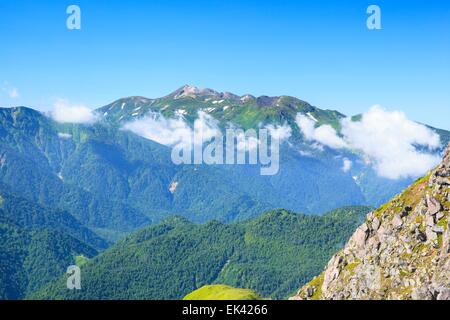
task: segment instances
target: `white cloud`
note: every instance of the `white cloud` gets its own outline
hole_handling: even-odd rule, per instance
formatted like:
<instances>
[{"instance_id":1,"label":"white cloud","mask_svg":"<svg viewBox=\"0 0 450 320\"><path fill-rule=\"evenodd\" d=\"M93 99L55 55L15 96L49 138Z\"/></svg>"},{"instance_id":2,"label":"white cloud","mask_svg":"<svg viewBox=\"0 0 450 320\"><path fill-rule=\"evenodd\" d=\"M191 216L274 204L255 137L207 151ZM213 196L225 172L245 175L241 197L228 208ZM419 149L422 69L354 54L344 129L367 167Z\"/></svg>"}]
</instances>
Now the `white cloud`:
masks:
<instances>
[{"instance_id":1,"label":"white cloud","mask_svg":"<svg viewBox=\"0 0 450 320\"><path fill-rule=\"evenodd\" d=\"M197 142L202 143L210 140L214 137L221 135L221 131L219 127L218 122L216 119L202 111L198 111L198 118L194 122L194 136L198 137L202 137L201 141Z\"/></svg>"},{"instance_id":2,"label":"white cloud","mask_svg":"<svg viewBox=\"0 0 450 320\"><path fill-rule=\"evenodd\" d=\"M123 129L131 131L145 138L167 146L172 146L180 144L187 144L198 143L199 141L192 141L194 136L198 137L202 137L203 142L211 140L215 136L220 133L220 129L218 127L217 121L210 116L200 110L198 113L198 117L194 122L193 128L190 127L180 115L176 118L172 119L166 119L163 115L156 113L150 113L143 118L124 124Z\"/></svg>"},{"instance_id":3,"label":"white cloud","mask_svg":"<svg viewBox=\"0 0 450 320\"><path fill-rule=\"evenodd\" d=\"M323 125L319 127L315 127L315 121L306 116L299 113L296 117L296 122L298 126L302 131L306 139L310 141L316 141L322 144L331 148L336 149L346 148L348 146L343 139L338 136L335 129L329 125Z\"/></svg>"},{"instance_id":4,"label":"white cloud","mask_svg":"<svg viewBox=\"0 0 450 320\"><path fill-rule=\"evenodd\" d=\"M270 124L265 127L268 131L269 133L272 137L281 141L286 140L290 138L292 133L292 129L289 125L285 124L281 126L273 125Z\"/></svg>"},{"instance_id":5,"label":"white cloud","mask_svg":"<svg viewBox=\"0 0 450 320\"><path fill-rule=\"evenodd\" d=\"M122 128L145 138L167 146L174 146L182 144L186 146L191 145L198 145L210 141L215 137L221 137L222 133L217 120L203 111L199 111L197 120L195 120L192 129L187 123L181 114L176 114L176 118L166 118L162 115L158 113L149 113L143 118L134 120L125 124ZM255 136L246 136L245 132L236 127L232 123L228 123L228 129L235 130L237 142L236 146L238 150L253 150L259 146L260 142L255 131ZM269 125L265 127L270 135L282 141L287 139L291 136L292 128L286 124L281 126L273 125Z\"/></svg>"},{"instance_id":6,"label":"white cloud","mask_svg":"<svg viewBox=\"0 0 450 320\"><path fill-rule=\"evenodd\" d=\"M387 111L378 106L374 106L367 113L363 114L361 121L354 122L347 118L342 121L342 133L346 142L353 148L362 151L373 165L379 175L391 179L396 179L410 177L416 177L422 175L440 162L440 156L426 151L432 151L440 147L440 138L438 134L424 126L408 119L404 113L396 111L392 112ZM419 150L416 146L421 146L427 150Z\"/></svg>"},{"instance_id":7,"label":"white cloud","mask_svg":"<svg viewBox=\"0 0 450 320\"><path fill-rule=\"evenodd\" d=\"M174 119L167 119L162 115L151 113L145 117L125 124L122 129L131 131L138 135L161 144L169 146L177 144L185 138L191 135L191 129L181 117Z\"/></svg>"},{"instance_id":8,"label":"white cloud","mask_svg":"<svg viewBox=\"0 0 450 320\"><path fill-rule=\"evenodd\" d=\"M353 164L354 163L350 160L346 158L343 159L343 164L342 169L344 172L348 172L351 168Z\"/></svg>"},{"instance_id":9,"label":"white cloud","mask_svg":"<svg viewBox=\"0 0 450 320\"><path fill-rule=\"evenodd\" d=\"M51 116L55 121L63 123L80 123L91 124L95 122L99 119L98 115L94 113L94 111L87 107L83 105L76 105L70 104L67 100L59 99L55 102L53 110L50 113Z\"/></svg>"},{"instance_id":10,"label":"white cloud","mask_svg":"<svg viewBox=\"0 0 450 320\"><path fill-rule=\"evenodd\" d=\"M374 167L379 176L394 180L402 178L421 176L440 162L440 156L433 151L440 147L440 138L438 134L424 126L408 119L404 113L396 111L392 112L387 111L378 106L374 106L367 113L363 114L360 121L353 121L349 118L343 119L341 123L342 127L341 133L343 137L339 137L336 132L329 126L314 127L314 122L302 115L297 115L297 123L308 141L315 141L335 149L347 148L362 152L363 159Z\"/></svg>"}]
</instances>

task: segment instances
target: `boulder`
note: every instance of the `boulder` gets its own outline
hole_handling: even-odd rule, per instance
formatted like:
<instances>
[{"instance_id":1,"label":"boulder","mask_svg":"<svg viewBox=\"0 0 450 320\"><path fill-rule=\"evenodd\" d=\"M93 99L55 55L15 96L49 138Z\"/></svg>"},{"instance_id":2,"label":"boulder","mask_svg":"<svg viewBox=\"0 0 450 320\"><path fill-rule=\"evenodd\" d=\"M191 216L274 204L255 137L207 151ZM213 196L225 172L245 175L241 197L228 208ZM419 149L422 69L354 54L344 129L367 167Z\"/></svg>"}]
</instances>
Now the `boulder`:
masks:
<instances>
[{"instance_id":1,"label":"boulder","mask_svg":"<svg viewBox=\"0 0 450 320\"><path fill-rule=\"evenodd\" d=\"M376 216L372 221L371 226L374 231L377 231L380 226L381 223L380 222L378 218Z\"/></svg>"},{"instance_id":2,"label":"boulder","mask_svg":"<svg viewBox=\"0 0 450 320\"><path fill-rule=\"evenodd\" d=\"M430 215L434 215L438 213L442 208L440 203L439 202L439 201L432 197L428 196L427 197L427 205L428 209L427 214Z\"/></svg>"},{"instance_id":3,"label":"boulder","mask_svg":"<svg viewBox=\"0 0 450 320\"><path fill-rule=\"evenodd\" d=\"M403 222L400 216L399 215L395 215L392 222L393 227L397 229L401 228L401 227L403 224Z\"/></svg>"},{"instance_id":4,"label":"boulder","mask_svg":"<svg viewBox=\"0 0 450 320\"><path fill-rule=\"evenodd\" d=\"M426 221L425 219L426 225L426 226L431 227L433 227L435 225L435 221L433 216L428 215L427 217L426 215Z\"/></svg>"},{"instance_id":5,"label":"boulder","mask_svg":"<svg viewBox=\"0 0 450 320\"><path fill-rule=\"evenodd\" d=\"M437 296L437 300L450 300L450 288L446 288L442 289Z\"/></svg>"},{"instance_id":6,"label":"boulder","mask_svg":"<svg viewBox=\"0 0 450 320\"><path fill-rule=\"evenodd\" d=\"M355 243L358 247L364 247L364 246L369 235L369 229L366 224L364 224L358 228L355 233L353 237L353 239Z\"/></svg>"}]
</instances>

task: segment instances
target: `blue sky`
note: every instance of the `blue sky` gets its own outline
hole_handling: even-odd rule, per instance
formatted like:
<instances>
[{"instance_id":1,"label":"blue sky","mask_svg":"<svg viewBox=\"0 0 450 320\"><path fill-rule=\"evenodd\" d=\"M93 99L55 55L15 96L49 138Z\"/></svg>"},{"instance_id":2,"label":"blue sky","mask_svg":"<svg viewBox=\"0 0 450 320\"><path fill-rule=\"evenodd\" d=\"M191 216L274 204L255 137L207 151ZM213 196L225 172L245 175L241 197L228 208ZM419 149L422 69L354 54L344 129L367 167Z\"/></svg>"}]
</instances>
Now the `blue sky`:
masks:
<instances>
[{"instance_id":1,"label":"blue sky","mask_svg":"<svg viewBox=\"0 0 450 320\"><path fill-rule=\"evenodd\" d=\"M242 0L174 1L56 0L50 1L0 0L0 106L25 105L48 110L57 98L97 108L123 96L140 95L152 98L167 94L184 84L188 84L241 94L293 95L322 108L337 109L349 115L364 112L372 105L379 104L390 110L402 110L412 119L449 130L450 108L450 2L445 0L413 1L362 1L358 0L336 1L284 1ZM366 27L366 9L371 4L380 5L382 12L382 31L369 31ZM70 31L66 27L66 8L72 4L80 5L82 15L82 29Z\"/></svg>"}]
</instances>

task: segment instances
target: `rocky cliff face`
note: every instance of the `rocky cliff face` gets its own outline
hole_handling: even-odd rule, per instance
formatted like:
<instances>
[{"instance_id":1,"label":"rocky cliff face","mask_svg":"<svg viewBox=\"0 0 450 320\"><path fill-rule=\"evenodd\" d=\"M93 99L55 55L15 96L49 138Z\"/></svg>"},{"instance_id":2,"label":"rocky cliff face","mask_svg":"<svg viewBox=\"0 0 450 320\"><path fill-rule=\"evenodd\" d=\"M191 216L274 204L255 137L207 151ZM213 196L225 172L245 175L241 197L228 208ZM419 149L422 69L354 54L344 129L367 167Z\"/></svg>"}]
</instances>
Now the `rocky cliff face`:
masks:
<instances>
[{"instance_id":1,"label":"rocky cliff face","mask_svg":"<svg viewBox=\"0 0 450 320\"><path fill-rule=\"evenodd\" d=\"M367 216L366 222L357 229L343 250L337 253L329 262L324 272L306 285L291 300L312 299L427 299L450 300L450 227L449 223L450 193L450 144L441 165L426 176L415 183L388 203Z\"/></svg>"}]
</instances>

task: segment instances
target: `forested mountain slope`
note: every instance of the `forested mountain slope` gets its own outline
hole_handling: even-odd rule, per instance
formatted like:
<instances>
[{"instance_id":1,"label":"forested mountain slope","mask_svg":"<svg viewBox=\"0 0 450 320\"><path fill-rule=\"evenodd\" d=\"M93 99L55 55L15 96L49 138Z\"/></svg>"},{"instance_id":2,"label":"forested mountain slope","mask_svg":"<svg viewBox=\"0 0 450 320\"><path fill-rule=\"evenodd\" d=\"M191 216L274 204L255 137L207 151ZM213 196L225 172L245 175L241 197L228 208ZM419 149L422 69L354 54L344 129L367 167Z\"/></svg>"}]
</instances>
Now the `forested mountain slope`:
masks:
<instances>
[{"instance_id":1,"label":"forested mountain slope","mask_svg":"<svg viewBox=\"0 0 450 320\"><path fill-rule=\"evenodd\" d=\"M182 218L172 218L158 225L147 227L127 237L84 265L82 269L82 290L74 292L65 289L65 277L30 296L34 298L69 299L180 299L190 292L207 284L225 284L240 288L253 289L264 297L285 298L310 277L323 267L325 261L344 244L351 232L360 222L370 209L366 207L350 207L337 210L323 216L309 216L296 214L283 210L276 210L245 222L227 225L217 222L211 222L201 225L191 223Z\"/></svg>"},{"instance_id":2,"label":"forested mountain slope","mask_svg":"<svg viewBox=\"0 0 450 320\"><path fill-rule=\"evenodd\" d=\"M93 257L98 253L94 248L67 234L47 228L34 228L21 226L5 217L0 208L0 299L22 299L28 294L34 292L44 285L51 281L56 279L66 272L68 266L75 264L77 257Z\"/></svg>"}]
</instances>

